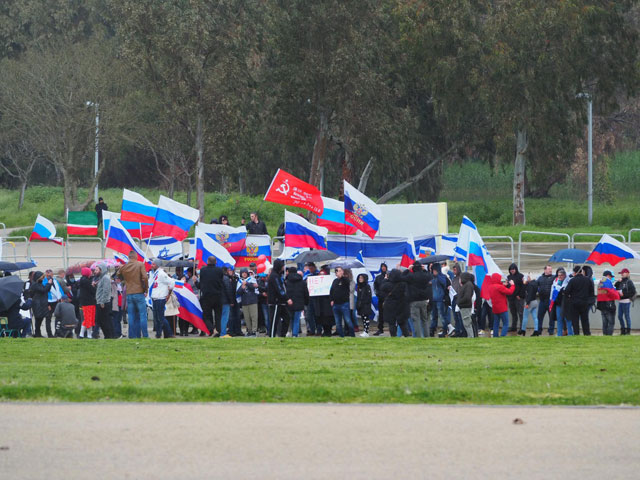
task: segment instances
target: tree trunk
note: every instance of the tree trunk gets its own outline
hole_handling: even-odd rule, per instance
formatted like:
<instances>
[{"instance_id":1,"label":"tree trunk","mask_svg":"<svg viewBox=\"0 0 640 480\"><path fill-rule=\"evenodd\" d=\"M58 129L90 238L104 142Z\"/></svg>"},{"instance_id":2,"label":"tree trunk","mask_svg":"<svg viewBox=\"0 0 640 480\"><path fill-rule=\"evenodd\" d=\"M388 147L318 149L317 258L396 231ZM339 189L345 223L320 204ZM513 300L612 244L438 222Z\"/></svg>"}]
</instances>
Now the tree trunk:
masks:
<instances>
[{"instance_id":1,"label":"tree trunk","mask_svg":"<svg viewBox=\"0 0 640 480\"><path fill-rule=\"evenodd\" d=\"M28 180L27 178L23 178L21 181L21 187L20 192L18 209L20 210L23 206L25 194L27 186Z\"/></svg>"},{"instance_id":2,"label":"tree trunk","mask_svg":"<svg viewBox=\"0 0 640 480\"><path fill-rule=\"evenodd\" d=\"M244 183L243 178L241 173L239 173L238 180L238 188L239 192L241 195L244 194Z\"/></svg>"},{"instance_id":3,"label":"tree trunk","mask_svg":"<svg viewBox=\"0 0 640 480\"><path fill-rule=\"evenodd\" d=\"M203 135L202 116L199 112L197 117L196 138L196 150L197 154L196 177L197 207L200 213L200 220L204 220L204 158Z\"/></svg>"},{"instance_id":4,"label":"tree trunk","mask_svg":"<svg viewBox=\"0 0 640 480\"><path fill-rule=\"evenodd\" d=\"M317 129L313 152L309 183L319 188L322 172L324 166L329 139L328 134L328 120L326 115L323 111L320 115L319 124Z\"/></svg>"},{"instance_id":5,"label":"tree trunk","mask_svg":"<svg viewBox=\"0 0 640 480\"><path fill-rule=\"evenodd\" d=\"M527 130L522 129L517 132L516 155L514 169L513 200L513 225L526 225L525 208L525 180L526 158L526 154L528 146Z\"/></svg>"},{"instance_id":6,"label":"tree trunk","mask_svg":"<svg viewBox=\"0 0 640 480\"><path fill-rule=\"evenodd\" d=\"M373 168L373 157L371 157L368 162L361 176L358 186L358 190L363 193L365 193L366 188L368 181L369 178Z\"/></svg>"},{"instance_id":7,"label":"tree trunk","mask_svg":"<svg viewBox=\"0 0 640 480\"><path fill-rule=\"evenodd\" d=\"M191 205L193 185L191 179L192 178L189 178L186 185L187 189L187 199L186 201L189 206Z\"/></svg>"}]
</instances>

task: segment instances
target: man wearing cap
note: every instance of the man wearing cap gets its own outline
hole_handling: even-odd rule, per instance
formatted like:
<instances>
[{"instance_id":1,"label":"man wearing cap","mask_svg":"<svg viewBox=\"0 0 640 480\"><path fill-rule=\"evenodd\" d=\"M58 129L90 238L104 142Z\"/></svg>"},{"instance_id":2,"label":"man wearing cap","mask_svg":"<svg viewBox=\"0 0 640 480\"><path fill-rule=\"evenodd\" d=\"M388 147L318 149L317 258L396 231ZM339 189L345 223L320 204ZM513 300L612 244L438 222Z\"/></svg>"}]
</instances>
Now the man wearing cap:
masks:
<instances>
[{"instance_id":1,"label":"man wearing cap","mask_svg":"<svg viewBox=\"0 0 640 480\"><path fill-rule=\"evenodd\" d=\"M627 268L623 268L619 273L621 275L621 279L615 283L615 288L620 295L620 298L618 310L618 319L620 323L621 331L621 335L629 335L631 332L631 324L630 311L631 303L634 299L636 295L636 289L630 277L630 272Z\"/></svg>"},{"instance_id":2,"label":"man wearing cap","mask_svg":"<svg viewBox=\"0 0 640 480\"><path fill-rule=\"evenodd\" d=\"M613 275L611 271L605 270L603 274L603 278L599 282L597 294L597 309L601 311L603 335L612 335L615 324L615 315L616 309L615 300L620 300L620 295L614 288L612 281Z\"/></svg>"}]
</instances>

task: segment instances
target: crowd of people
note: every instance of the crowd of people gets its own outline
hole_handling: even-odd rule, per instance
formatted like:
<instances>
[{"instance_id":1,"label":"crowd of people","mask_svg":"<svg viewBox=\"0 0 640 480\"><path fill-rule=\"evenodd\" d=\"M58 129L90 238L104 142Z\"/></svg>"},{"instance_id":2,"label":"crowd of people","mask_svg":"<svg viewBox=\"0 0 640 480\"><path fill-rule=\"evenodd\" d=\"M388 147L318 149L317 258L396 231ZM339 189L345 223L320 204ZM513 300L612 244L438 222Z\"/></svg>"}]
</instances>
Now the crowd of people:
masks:
<instances>
[{"instance_id":1,"label":"crowd of people","mask_svg":"<svg viewBox=\"0 0 640 480\"><path fill-rule=\"evenodd\" d=\"M505 336L510 332L524 336L531 321L533 325L532 337L541 335L546 321L548 335L591 335L589 312L601 311L603 335L613 335L617 310L621 335L631 334L630 307L637 294L628 269L621 269L617 281L611 271L606 271L596 283L590 266L577 266L569 273L563 268L554 269L548 264L541 275L522 274L515 263L509 266L509 275L486 275L480 289L473 274L463 271L458 263L423 265L417 261L407 269L390 269L383 262L371 283L367 274L361 273L355 278L350 268L335 268L330 290L322 295L309 296L308 277L332 274L327 264L318 269L314 262L286 268L284 260L276 259L268 272L258 273L256 263L241 269L217 266L214 256L200 270L176 268L170 275L156 261L149 272L132 251L127 262L110 274L108 265L102 263L82 268L80 279L61 270L55 275L51 270L31 272L21 299L6 313L10 327L23 336L41 337L44 322L47 337L122 338L125 324L129 338L149 337L148 310L152 312L155 338L193 335L221 337L248 336L301 336L304 322L306 336L381 336L387 330L390 336L441 337ZM181 317L178 301L173 291L177 281L199 297L206 328L198 329ZM372 320L376 320L376 330L371 332Z\"/></svg>"}]
</instances>

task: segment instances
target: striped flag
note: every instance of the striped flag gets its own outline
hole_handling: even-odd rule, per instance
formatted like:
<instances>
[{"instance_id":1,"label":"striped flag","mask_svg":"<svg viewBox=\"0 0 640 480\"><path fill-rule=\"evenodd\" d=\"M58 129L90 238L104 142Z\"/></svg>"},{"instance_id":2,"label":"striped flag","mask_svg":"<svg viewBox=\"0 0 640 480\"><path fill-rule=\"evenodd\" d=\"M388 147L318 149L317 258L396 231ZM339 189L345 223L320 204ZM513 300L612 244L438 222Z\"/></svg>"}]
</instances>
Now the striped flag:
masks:
<instances>
[{"instance_id":1,"label":"striped flag","mask_svg":"<svg viewBox=\"0 0 640 480\"><path fill-rule=\"evenodd\" d=\"M216 224L206 224L198 223L199 231L207 234L225 248L232 254L242 251L246 247L247 233L246 227L232 227L228 225Z\"/></svg>"},{"instance_id":2,"label":"striped flag","mask_svg":"<svg viewBox=\"0 0 640 480\"><path fill-rule=\"evenodd\" d=\"M324 208L322 214L318 216L316 221L317 225L327 228L329 231L341 234L348 235L354 234L357 230L353 225L345 221L344 203L334 199L323 196Z\"/></svg>"},{"instance_id":3,"label":"striped flag","mask_svg":"<svg viewBox=\"0 0 640 480\"><path fill-rule=\"evenodd\" d=\"M415 254L415 246L413 236L409 236L406 241L404 251L402 255L400 265L407 268L413 264L415 260L416 255Z\"/></svg>"},{"instance_id":4,"label":"striped flag","mask_svg":"<svg viewBox=\"0 0 640 480\"><path fill-rule=\"evenodd\" d=\"M326 237L328 232L326 228L313 225L302 217L294 213L285 210L285 245L289 247L304 247L322 250L327 250Z\"/></svg>"},{"instance_id":5,"label":"striped flag","mask_svg":"<svg viewBox=\"0 0 640 480\"><path fill-rule=\"evenodd\" d=\"M199 220L199 210L180 203L162 195L161 194L158 204L155 219L153 223L152 236L168 236L180 241L184 240L188 235L190 229Z\"/></svg>"},{"instance_id":6,"label":"striped flag","mask_svg":"<svg viewBox=\"0 0 640 480\"><path fill-rule=\"evenodd\" d=\"M139 246L134 241L118 219L111 219L107 240L105 246L117 252L128 255L132 250L136 252L139 261L143 261L149 264L145 254Z\"/></svg>"},{"instance_id":7,"label":"striped flag","mask_svg":"<svg viewBox=\"0 0 640 480\"><path fill-rule=\"evenodd\" d=\"M173 289L179 304L179 312L178 316L182 319L192 324L196 328L210 335L211 333L208 329L203 319L203 312L199 300L195 294L181 282L176 282L175 288Z\"/></svg>"},{"instance_id":8,"label":"striped flag","mask_svg":"<svg viewBox=\"0 0 640 480\"><path fill-rule=\"evenodd\" d=\"M85 212L67 211L67 235L82 236L97 236L98 232L98 223L97 214L95 211L91 212Z\"/></svg>"},{"instance_id":9,"label":"striped flag","mask_svg":"<svg viewBox=\"0 0 640 480\"><path fill-rule=\"evenodd\" d=\"M157 207L142 195L127 189L123 189L123 197L121 211L121 221L136 222L144 224L153 224L155 220Z\"/></svg>"},{"instance_id":10,"label":"striped flag","mask_svg":"<svg viewBox=\"0 0 640 480\"><path fill-rule=\"evenodd\" d=\"M380 206L361 192L344 180L343 179L344 193L344 202L345 220L373 239L379 230L382 213Z\"/></svg>"},{"instance_id":11,"label":"striped flag","mask_svg":"<svg viewBox=\"0 0 640 480\"><path fill-rule=\"evenodd\" d=\"M56 237L56 230L55 226L51 221L44 217L38 214L34 227L33 231L29 239L31 241L37 240L40 241L52 241L57 244L62 245L63 243L61 239Z\"/></svg>"},{"instance_id":12,"label":"striped flag","mask_svg":"<svg viewBox=\"0 0 640 480\"><path fill-rule=\"evenodd\" d=\"M225 248L214 240L198 226L196 228L196 248L195 259L198 264L198 268L205 266L209 257L214 256L217 260L217 266L234 266L236 262L235 260Z\"/></svg>"}]
</instances>

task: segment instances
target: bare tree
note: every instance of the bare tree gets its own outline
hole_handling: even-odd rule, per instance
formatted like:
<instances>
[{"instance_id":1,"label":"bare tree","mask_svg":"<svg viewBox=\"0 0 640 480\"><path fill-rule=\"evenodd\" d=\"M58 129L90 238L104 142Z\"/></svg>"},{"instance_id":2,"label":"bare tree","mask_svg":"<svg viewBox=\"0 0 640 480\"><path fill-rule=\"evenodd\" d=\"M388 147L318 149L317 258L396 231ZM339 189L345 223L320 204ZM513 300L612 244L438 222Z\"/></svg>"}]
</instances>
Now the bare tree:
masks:
<instances>
[{"instance_id":1,"label":"bare tree","mask_svg":"<svg viewBox=\"0 0 640 480\"><path fill-rule=\"evenodd\" d=\"M5 144L0 157L0 167L10 176L20 182L20 191L18 209L22 209L26 189L32 171L38 161L43 159L42 155L38 152L28 140L17 140L19 141L8 142Z\"/></svg>"}]
</instances>

